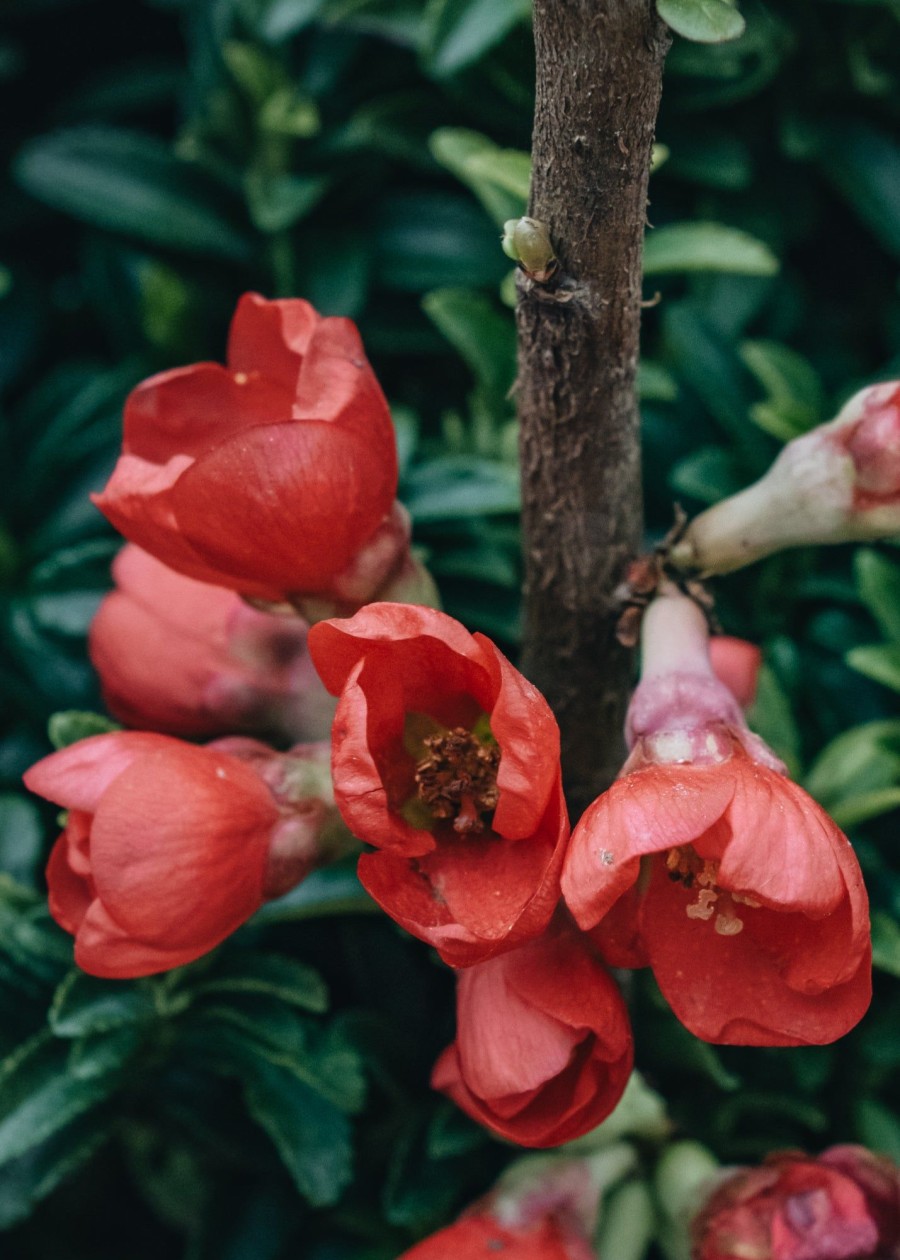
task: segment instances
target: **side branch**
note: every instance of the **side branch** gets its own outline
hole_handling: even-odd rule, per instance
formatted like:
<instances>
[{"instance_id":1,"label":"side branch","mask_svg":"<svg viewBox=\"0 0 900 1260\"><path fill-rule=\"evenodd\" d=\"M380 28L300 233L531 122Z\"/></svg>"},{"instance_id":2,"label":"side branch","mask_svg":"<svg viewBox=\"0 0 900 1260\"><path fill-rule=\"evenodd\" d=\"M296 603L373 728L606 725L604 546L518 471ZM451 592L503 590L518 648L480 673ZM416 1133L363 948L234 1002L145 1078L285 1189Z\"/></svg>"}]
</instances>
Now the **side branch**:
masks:
<instances>
[{"instance_id":1,"label":"side branch","mask_svg":"<svg viewBox=\"0 0 900 1260\"><path fill-rule=\"evenodd\" d=\"M525 671L546 694L560 722L567 791L575 813L612 781L622 761L622 727L631 675L630 655L615 642L613 590L640 546L642 527L639 422L635 393L641 302L641 255L650 161L668 36L651 0L534 0L537 77L531 215L547 224L561 270L546 287L523 279L518 304L519 354L518 398L521 428L526 596Z\"/></svg>"}]
</instances>

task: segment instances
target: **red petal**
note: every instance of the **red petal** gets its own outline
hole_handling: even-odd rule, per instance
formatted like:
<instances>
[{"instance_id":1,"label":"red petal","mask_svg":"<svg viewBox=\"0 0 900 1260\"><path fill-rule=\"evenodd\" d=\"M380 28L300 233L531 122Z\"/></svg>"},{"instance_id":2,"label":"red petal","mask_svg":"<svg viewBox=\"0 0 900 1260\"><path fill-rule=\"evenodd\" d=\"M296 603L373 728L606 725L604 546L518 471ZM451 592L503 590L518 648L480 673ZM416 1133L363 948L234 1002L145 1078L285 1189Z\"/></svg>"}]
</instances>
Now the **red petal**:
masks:
<instances>
[{"instance_id":1,"label":"red petal","mask_svg":"<svg viewBox=\"0 0 900 1260\"><path fill-rule=\"evenodd\" d=\"M500 795L493 822L494 829L506 838L517 839L531 834L539 822L559 771L560 741L558 725L544 697L505 657L486 636L477 634L473 637L484 650L486 663L494 675L497 694L490 716L491 731L501 748L501 759L497 779Z\"/></svg>"},{"instance_id":2,"label":"red petal","mask_svg":"<svg viewBox=\"0 0 900 1260\"><path fill-rule=\"evenodd\" d=\"M76 933L93 899L93 891L89 880L73 871L69 861L69 841L65 831L57 840L52 849L47 866L48 902L51 915L59 925L72 934Z\"/></svg>"},{"instance_id":3,"label":"red petal","mask_svg":"<svg viewBox=\"0 0 900 1260\"><path fill-rule=\"evenodd\" d=\"M267 300L255 293L246 293L239 300L230 328L227 360L231 371L249 373L258 372L294 396L302 360L312 336L321 319L309 303L301 299Z\"/></svg>"},{"instance_id":4,"label":"red petal","mask_svg":"<svg viewBox=\"0 0 900 1260\"><path fill-rule=\"evenodd\" d=\"M213 363L202 363L164 372L149 378L135 388L126 401L124 416L123 452L161 466L178 454L196 457L231 436L256 425L269 425L290 419L293 394L256 373L238 379L232 371Z\"/></svg>"},{"instance_id":5,"label":"red petal","mask_svg":"<svg viewBox=\"0 0 900 1260\"><path fill-rule=\"evenodd\" d=\"M701 767L686 765L650 766L624 775L589 807L573 831L561 879L564 899L579 925L586 929L592 928L638 878L640 856L691 842L710 829L726 810L735 790L734 758L726 763Z\"/></svg>"},{"instance_id":6,"label":"red petal","mask_svg":"<svg viewBox=\"0 0 900 1260\"><path fill-rule=\"evenodd\" d=\"M253 771L229 755L173 741L135 761L107 790L96 811L91 836L92 869L97 895L117 925L127 933L175 950L225 936L248 918L262 902L262 886L270 832L279 815L270 792Z\"/></svg>"},{"instance_id":7,"label":"red petal","mask_svg":"<svg viewBox=\"0 0 900 1260\"><path fill-rule=\"evenodd\" d=\"M735 759L735 793L726 817L733 834L721 857L718 881L722 887L749 893L773 909L800 910L813 918L832 913L845 896L845 884L835 851L833 833L840 834L821 808L798 786L776 772L742 757Z\"/></svg>"},{"instance_id":8,"label":"red petal","mask_svg":"<svg viewBox=\"0 0 900 1260\"><path fill-rule=\"evenodd\" d=\"M187 546L225 576L219 583L250 591L259 583L286 593L326 591L330 580L343 570L392 507L396 486L396 467L376 458L364 442L337 425L312 421L259 426L234 436L204 454L180 476L165 496Z\"/></svg>"},{"instance_id":9,"label":"red petal","mask_svg":"<svg viewBox=\"0 0 900 1260\"><path fill-rule=\"evenodd\" d=\"M657 861L641 913L642 934L658 984L678 1018L696 1036L715 1043L749 1045L797 1045L830 1043L858 1023L869 1004L871 989L868 948L864 944L858 966L848 981L817 994L805 994L790 986L784 977L791 960L780 951L803 939L803 916L785 915L763 908L735 907L745 927L737 936L722 936L715 932L714 922L687 918L686 909L694 894L668 880L662 863ZM836 950L829 949L825 967L834 967L834 954L857 945L848 906L841 914L816 922L804 920L817 941L828 922L835 933Z\"/></svg>"},{"instance_id":10,"label":"red petal","mask_svg":"<svg viewBox=\"0 0 900 1260\"><path fill-rule=\"evenodd\" d=\"M137 938L122 929L111 917L100 901L94 901L78 931L75 942L75 961L84 971L99 977L117 979L133 978L153 974L187 964L216 946L229 933L225 930L217 936L179 948L150 943Z\"/></svg>"},{"instance_id":11,"label":"red petal","mask_svg":"<svg viewBox=\"0 0 900 1260\"><path fill-rule=\"evenodd\" d=\"M178 746L178 742L161 735L139 732L112 732L82 740L39 761L22 776L29 790L63 807L92 813L112 782L141 755L171 746Z\"/></svg>"}]
</instances>

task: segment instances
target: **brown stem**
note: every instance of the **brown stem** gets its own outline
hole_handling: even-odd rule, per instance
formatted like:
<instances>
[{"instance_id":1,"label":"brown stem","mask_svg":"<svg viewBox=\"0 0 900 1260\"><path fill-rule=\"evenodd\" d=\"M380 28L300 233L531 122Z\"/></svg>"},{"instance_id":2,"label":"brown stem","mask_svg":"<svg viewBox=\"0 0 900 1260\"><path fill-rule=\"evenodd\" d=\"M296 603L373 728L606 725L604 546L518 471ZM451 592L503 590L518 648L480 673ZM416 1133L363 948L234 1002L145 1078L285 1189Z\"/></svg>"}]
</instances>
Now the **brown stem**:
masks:
<instances>
[{"instance_id":1,"label":"brown stem","mask_svg":"<svg viewBox=\"0 0 900 1260\"><path fill-rule=\"evenodd\" d=\"M651 0L534 0L537 88L530 215L547 223L561 269L547 285L520 278L518 398L521 430L526 597L525 671L544 692L560 721L567 792L575 816L608 784L621 766L623 719L631 677L630 655L613 637L617 613L611 593L641 544L642 520L638 410L635 393L641 302L641 258L649 169L668 35Z\"/></svg>"}]
</instances>

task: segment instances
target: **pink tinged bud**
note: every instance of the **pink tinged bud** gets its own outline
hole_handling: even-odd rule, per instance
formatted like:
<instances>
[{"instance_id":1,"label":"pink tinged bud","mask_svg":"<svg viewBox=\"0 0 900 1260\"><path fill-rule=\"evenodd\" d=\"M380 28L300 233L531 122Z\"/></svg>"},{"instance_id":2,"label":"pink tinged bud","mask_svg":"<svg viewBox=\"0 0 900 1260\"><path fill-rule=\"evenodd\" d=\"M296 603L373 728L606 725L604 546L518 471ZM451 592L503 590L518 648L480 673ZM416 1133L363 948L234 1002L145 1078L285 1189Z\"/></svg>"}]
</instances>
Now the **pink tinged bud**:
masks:
<instances>
[{"instance_id":1,"label":"pink tinged bud","mask_svg":"<svg viewBox=\"0 0 900 1260\"><path fill-rule=\"evenodd\" d=\"M749 730L736 696L717 678L710 659L709 634L705 616L695 602L668 583L646 610L642 627L642 656L641 681L633 696L626 720L626 741L633 752L629 767L636 761L648 761L658 765L675 764L713 765L730 760L736 740L755 761L783 773L784 767L763 741Z\"/></svg>"},{"instance_id":2,"label":"pink tinged bud","mask_svg":"<svg viewBox=\"0 0 900 1260\"><path fill-rule=\"evenodd\" d=\"M335 705L320 683L306 649L307 624L295 615L277 617L250 607L236 593L182 576L131 544L118 554L112 570L117 588L103 601L90 629L90 649L110 712L126 725L177 735L208 736L235 730L269 734L289 740L322 738L329 733Z\"/></svg>"},{"instance_id":3,"label":"pink tinged bud","mask_svg":"<svg viewBox=\"0 0 900 1260\"><path fill-rule=\"evenodd\" d=\"M900 382L869 387L851 398L835 419L786 444L768 472L750 487L707 510L692 521L682 539L671 549L670 558L676 566L710 575L728 573L784 548L801 545L874 540L900 531Z\"/></svg>"}]
</instances>

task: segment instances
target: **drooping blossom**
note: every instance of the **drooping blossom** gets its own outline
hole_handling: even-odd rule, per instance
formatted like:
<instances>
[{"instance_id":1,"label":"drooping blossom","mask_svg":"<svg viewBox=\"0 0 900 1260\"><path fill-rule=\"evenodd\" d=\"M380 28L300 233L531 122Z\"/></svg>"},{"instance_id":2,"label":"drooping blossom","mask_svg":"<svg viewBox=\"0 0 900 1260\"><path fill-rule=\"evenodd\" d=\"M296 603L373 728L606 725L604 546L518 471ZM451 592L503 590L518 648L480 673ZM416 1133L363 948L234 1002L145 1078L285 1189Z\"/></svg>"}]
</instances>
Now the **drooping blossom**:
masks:
<instances>
[{"instance_id":1,"label":"drooping blossom","mask_svg":"<svg viewBox=\"0 0 900 1260\"><path fill-rule=\"evenodd\" d=\"M709 641L710 661L714 675L729 689L743 709L749 708L755 698L759 672L762 661L762 653L758 647L746 640L728 635L713 635Z\"/></svg>"},{"instance_id":2,"label":"drooping blossom","mask_svg":"<svg viewBox=\"0 0 900 1260\"><path fill-rule=\"evenodd\" d=\"M643 624L643 676L630 707L626 731L631 753L617 782L589 807L573 833L561 882L565 899L580 927L589 929L613 966L649 966L678 1018L699 1038L725 1044L799 1045L828 1043L851 1029L867 1008L871 993L868 904L857 860L845 836L819 806L783 773L783 767L763 742L749 731L734 696L711 674L705 620L693 602L670 586L649 608Z\"/></svg>"},{"instance_id":3,"label":"drooping blossom","mask_svg":"<svg viewBox=\"0 0 900 1260\"><path fill-rule=\"evenodd\" d=\"M591 1241L596 1231L606 1190L633 1171L637 1162L634 1148L622 1142L589 1155L526 1156L509 1165L497 1184L484 1197L469 1207L455 1223L437 1232L404 1253L398 1260L490 1260L499 1253L511 1260L594 1260L595 1254Z\"/></svg>"},{"instance_id":4,"label":"drooping blossom","mask_svg":"<svg viewBox=\"0 0 900 1260\"><path fill-rule=\"evenodd\" d=\"M771 1154L759 1168L738 1168L718 1185L694 1221L692 1260L896 1260L900 1255L900 1172L890 1161L858 1146L833 1146L815 1159L797 1151Z\"/></svg>"},{"instance_id":5,"label":"drooping blossom","mask_svg":"<svg viewBox=\"0 0 900 1260\"><path fill-rule=\"evenodd\" d=\"M900 533L900 382L895 381L864 388L847 402L836 418L787 443L765 476L749 487L696 516L670 554L670 561L679 567L710 575L727 573L784 548L807 544L873 540Z\"/></svg>"},{"instance_id":6,"label":"drooping blossom","mask_svg":"<svg viewBox=\"0 0 900 1260\"><path fill-rule=\"evenodd\" d=\"M289 602L301 609L305 599L337 609L357 607L410 565L408 519L395 500L397 471L395 439L387 404L366 357L356 327L347 319L320 317L308 303L298 299L270 301L248 293L239 302L230 330L227 367L207 362L163 372L138 385L126 402L122 454L97 506L124 535L181 574L266 601Z\"/></svg>"},{"instance_id":7,"label":"drooping blossom","mask_svg":"<svg viewBox=\"0 0 900 1260\"><path fill-rule=\"evenodd\" d=\"M128 726L182 736L210 736L238 731L267 733L291 741L327 739L335 704L321 685L306 649L307 625L300 617L276 616L256 610L231 591L182 576L130 543L121 550L112 566L116 589L104 599L90 627L90 657L99 674L108 711Z\"/></svg>"},{"instance_id":8,"label":"drooping blossom","mask_svg":"<svg viewBox=\"0 0 900 1260\"><path fill-rule=\"evenodd\" d=\"M24 775L28 788L68 810L65 826L52 851L47 870L50 912L59 924L75 936L75 962L92 975L115 978L143 976L182 965L209 951L246 921L267 898L279 896L316 866L336 855L347 841L330 797L327 744L303 746L281 755L248 738L200 748L161 734L118 732L91 737L42 759Z\"/></svg>"},{"instance_id":9,"label":"drooping blossom","mask_svg":"<svg viewBox=\"0 0 900 1260\"><path fill-rule=\"evenodd\" d=\"M366 606L350 620L322 622L310 631L309 648L326 688L340 696L333 729L333 771L336 801L350 830L378 851L361 856L358 876L374 899L412 934L432 944L451 966L467 966L515 946L545 930L559 898L559 869L568 835L568 821L561 788L558 727L545 700L483 635L472 635L450 617L430 609L383 603Z\"/></svg>"},{"instance_id":10,"label":"drooping blossom","mask_svg":"<svg viewBox=\"0 0 900 1260\"><path fill-rule=\"evenodd\" d=\"M584 938L569 929L558 928L516 950L462 971L457 980L457 1040L439 1057L432 1074L432 1086L448 1094L467 1114L502 1136L526 1147L550 1147L569 1141L593 1129L612 1111L625 1089L634 1056L628 1015L617 987Z\"/></svg>"}]
</instances>

